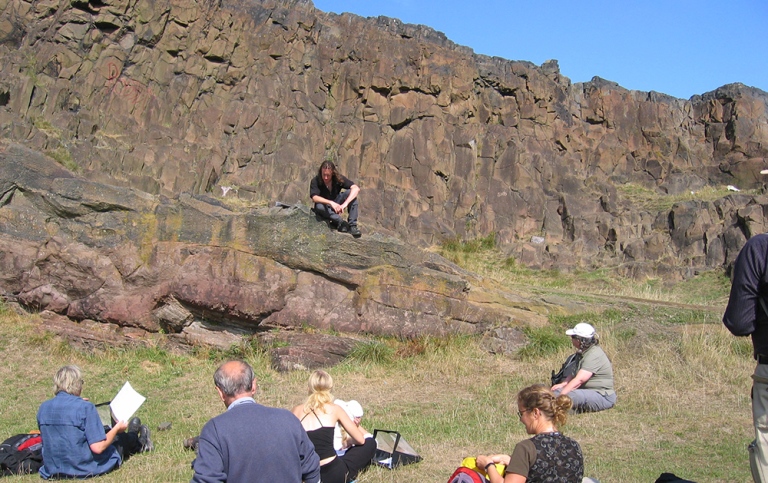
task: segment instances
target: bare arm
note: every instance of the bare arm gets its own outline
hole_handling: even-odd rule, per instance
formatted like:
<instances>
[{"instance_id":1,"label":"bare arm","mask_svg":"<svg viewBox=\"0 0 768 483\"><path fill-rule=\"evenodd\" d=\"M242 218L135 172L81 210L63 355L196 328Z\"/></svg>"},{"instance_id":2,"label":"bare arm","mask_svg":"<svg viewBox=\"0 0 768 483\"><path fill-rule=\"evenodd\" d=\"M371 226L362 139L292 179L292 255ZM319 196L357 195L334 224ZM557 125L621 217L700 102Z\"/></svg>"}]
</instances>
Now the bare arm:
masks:
<instances>
[{"instance_id":1,"label":"bare arm","mask_svg":"<svg viewBox=\"0 0 768 483\"><path fill-rule=\"evenodd\" d=\"M94 443L90 444L91 451L95 454L100 454L104 451L113 443L115 438L117 434L125 431L127 427L127 423L124 421L120 421L107 432L104 440Z\"/></svg>"},{"instance_id":2,"label":"bare arm","mask_svg":"<svg viewBox=\"0 0 768 483\"><path fill-rule=\"evenodd\" d=\"M350 192L345 201L341 206L342 211L347 208L348 205L355 199L356 199L360 191L360 188L355 184L353 184L350 188Z\"/></svg>"},{"instance_id":3,"label":"bare arm","mask_svg":"<svg viewBox=\"0 0 768 483\"><path fill-rule=\"evenodd\" d=\"M561 390L560 394L563 395L567 394L571 391L577 389L590 379L594 373L584 370L585 369L580 369L575 376L564 385Z\"/></svg>"},{"instance_id":4,"label":"bare arm","mask_svg":"<svg viewBox=\"0 0 768 483\"><path fill-rule=\"evenodd\" d=\"M356 443L354 444L363 445L365 442L365 436L363 432L349 417L344 409L337 405L333 404L334 409L333 410L338 421L348 434L351 439Z\"/></svg>"},{"instance_id":5,"label":"bare arm","mask_svg":"<svg viewBox=\"0 0 768 483\"><path fill-rule=\"evenodd\" d=\"M297 419L301 420L303 416L304 411L303 410L304 405L299 405L294 407L291 411L297 418Z\"/></svg>"},{"instance_id":6,"label":"bare arm","mask_svg":"<svg viewBox=\"0 0 768 483\"><path fill-rule=\"evenodd\" d=\"M476 466L480 469L485 469L490 463L494 463L493 466L488 466L486 473L490 482L491 483L508 483L507 478L510 476L504 477L498 472L495 466L498 463L505 465L508 465L510 461L510 455L495 454L497 455L480 455L476 457ZM518 480L518 483L524 483L525 479L523 476L523 480Z\"/></svg>"},{"instance_id":7,"label":"bare arm","mask_svg":"<svg viewBox=\"0 0 768 483\"><path fill-rule=\"evenodd\" d=\"M519 475L514 473L510 473L505 476L504 480L504 483L525 483L527 480L527 478L521 475Z\"/></svg>"}]
</instances>

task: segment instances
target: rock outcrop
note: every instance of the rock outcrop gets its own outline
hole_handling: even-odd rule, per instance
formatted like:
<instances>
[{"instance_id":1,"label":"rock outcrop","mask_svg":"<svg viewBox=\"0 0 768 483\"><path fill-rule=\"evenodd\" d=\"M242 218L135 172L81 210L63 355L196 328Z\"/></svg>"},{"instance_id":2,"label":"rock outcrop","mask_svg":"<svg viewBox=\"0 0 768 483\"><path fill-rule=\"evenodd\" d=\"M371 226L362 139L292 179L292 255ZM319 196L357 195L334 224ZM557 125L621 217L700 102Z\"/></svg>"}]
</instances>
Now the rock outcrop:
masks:
<instances>
[{"instance_id":1,"label":"rock outcrop","mask_svg":"<svg viewBox=\"0 0 768 483\"><path fill-rule=\"evenodd\" d=\"M455 237L472 238L494 233L501 248L528 266L566 270L573 267L620 266L624 271L682 277L692 271L723 266L739 245L729 245L731 228L749 233L741 218L708 207L688 239L676 213L637 206L620 189L628 182L661 193L676 194L730 184L742 189L762 187L760 169L768 167L767 93L735 83L685 101L654 92L629 91L601 78L575 85L560 73L556 60L540 65L477 55L428 27L404 24L394 19L322 13L308 0L190 2L186 0L77 0L69 3L44 0L0 0L0 134L50 155L92 181L128 186L150 194L174 197L180 193L234 196L257 202L307 202L307 185L320 161L329 158L362 187L362 224L424 246ZM684 207L688 218L698 210Z\"/></svg>"},{"instance_id":2,"label":"rock outcrop","mask_svg":"<svg viewBox=\"0 0 768 483\"><path fill-rule=\"evenodd\" d=\"M205 195L182 195L174 199L90 181L72 175L48 157L20 146L0 144L0 288L23 305L48 313L46 326L88 344L99 342L115 343L122 339L158 343L154 334L165 333L177 345L209 345L226 348L250 337L267 338L280 367L312 366L334 354L344 355L355 346L354 340L317 334L309 341L300 335L264 334L272 329L322 329L351 334L376 334L403 337L457 333L487 334L497 340L515 340L517 335L493 331L541 323L547 314L563 308L542 301L509 294L432 253L416 249L390 237L373 234L362 240L331 230L302 206L241 212ZM82 323L70 328L54 313ZM103 327L106 322L122 329Z\"/></svg>"},{"instance_id":3,"label":"rock outcrop","mask_svg":"<svg viewBox=\"0 0 768 483\"><path fill-rule=\"evenodd\" d=\"M477 55L428 27L404 24L394 19L325 14L307 0L229 0L194 2L186 0L0 0L0 290L24 305L75 320L117 324L123 332L103 331L103 339L163 332L183 344L202 342L224 346L268 328L311 327L403 336L463 331L497 334L496 347L508 347L520 322L538 323L547 312L561 308L502 291L420 248L454 238L469 239L494 234L500 249L529 267L561 269L612 267L629 276L689 277L697 271L730 266L747 237L765 230L766 196L760 170L768 167L768 93L735 83L684 101L654 92L630 91L600 78L573 85L553 60L540 65ZM309 181L323 159L330 159L361 186L362 242L330 232L307 211ZM682 201L662 207L633 202L627 185L667 198L727 184L750 192L709 200ZM303 363L285 350L287 367ZM353 344L341 341L336 353ZM291 208L273 208L277 200Z\"/></svg>"}]
</instances>

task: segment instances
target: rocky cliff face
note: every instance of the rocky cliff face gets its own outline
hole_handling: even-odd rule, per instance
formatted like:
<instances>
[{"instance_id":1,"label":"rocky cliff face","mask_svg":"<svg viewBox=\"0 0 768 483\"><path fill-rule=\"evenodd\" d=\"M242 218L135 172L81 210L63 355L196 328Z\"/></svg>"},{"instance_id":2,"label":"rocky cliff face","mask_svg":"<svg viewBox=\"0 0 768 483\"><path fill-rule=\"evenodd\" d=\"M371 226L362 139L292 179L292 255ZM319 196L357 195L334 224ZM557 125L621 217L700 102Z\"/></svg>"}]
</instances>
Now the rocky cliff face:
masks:
<instances>
[{"instance_id":1,"label":"rocky cliff face","mask_svg":"<svg viewBox=\"0 0 768 483\"><path fill-rule=\"evenodd\" d=\"M762 229L762 200L734 199L713 203L692 203L660 212L632 205L616 189L628 182L669 194L699 190L703 186L732 184L744 189L762 186L759 171L768 164L768 96L760 90L733 84L688 100L629 90L600 79L572 85L553 60L541 66L476 55L427 27L403 24L395 19L325 14L306 0L191 1L187 0L0 0L0 130L2 136L53 156L88 179L167 196L185 193L235 196L258 202L308 202L307 186L320 161L329 158L362 187L362 226L426 246L453 237L473 238L494 232L501 248L530 266L549 267L621 266L628 273L663 273L684 276L691 270L726 265L752 230ZM749 203L760 206L738 214Z\"/></svg>"},{"instance_id":2,"label":"rocky cliff face","mask_svg":"<svg viewBox=\"0 0 768 483\"><path fill-rule=\"evenodd\" d=\"M505 351L518 346L523 338L518 326L541 324L548 313L563 311L561 305L511 294L437 256L382 235L369 235L362 241L329 229L304 207L278 207L241 211L204 195L182 194L174 199L82 179L65 170L52 159L22 146L0 142L0 295L42 312L46 328L87 344L168 343L174 346L209 345L226 348L245 339L259 338L262 344L272 348L277 368L324 366L348 354L356 342L328 335L286 333L307 327L351 334L376 334L403 337L457 333L484 334L494 350Z\"/></svg>"}]
</instances>

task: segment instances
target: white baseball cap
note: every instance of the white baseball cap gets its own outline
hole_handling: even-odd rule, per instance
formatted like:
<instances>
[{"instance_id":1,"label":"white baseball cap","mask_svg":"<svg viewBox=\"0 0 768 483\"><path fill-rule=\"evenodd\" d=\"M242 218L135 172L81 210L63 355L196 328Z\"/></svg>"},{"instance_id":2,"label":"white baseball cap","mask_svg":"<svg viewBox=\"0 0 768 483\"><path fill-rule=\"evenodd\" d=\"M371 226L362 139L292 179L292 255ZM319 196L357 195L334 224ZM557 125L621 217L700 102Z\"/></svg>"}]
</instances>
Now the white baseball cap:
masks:
<instances>
[{"instance_id":1,"label":"white baseball cap","mask_svg":"<svg viewBox=\"0 0 768 483\"><path fill-rule=\"evenodd\" d=\"M594 337L596 332L593 326L587 323L577 323L575 327L566 331L566 335L571 336L576 336L586 338L590 338Z\"/></svg>"},{"instance_id":2,"label":"white baseball cap","mask_svg":"<svg viewBox=\"0 0 768 483\"><path fill-rule=\"evenodd\" d=\"M351 418L353 419L357 417L362 418L364 414L363 408L359 402L355 400L351 400L347 402L347 411Z\"/></svg>"},{"instance_id":3,"label":"white baseball cap","mask_svg":"<svg viewBox=\"0 0 768 483\"><path fill-rule=\"evenodd\" d=\"M359 402L355 400L345 401L338 399L333 402L342 407L348 415L350 419L354 419L358 417L362 418L364 413L363 409Z\"/></svg>"}]
</instances>

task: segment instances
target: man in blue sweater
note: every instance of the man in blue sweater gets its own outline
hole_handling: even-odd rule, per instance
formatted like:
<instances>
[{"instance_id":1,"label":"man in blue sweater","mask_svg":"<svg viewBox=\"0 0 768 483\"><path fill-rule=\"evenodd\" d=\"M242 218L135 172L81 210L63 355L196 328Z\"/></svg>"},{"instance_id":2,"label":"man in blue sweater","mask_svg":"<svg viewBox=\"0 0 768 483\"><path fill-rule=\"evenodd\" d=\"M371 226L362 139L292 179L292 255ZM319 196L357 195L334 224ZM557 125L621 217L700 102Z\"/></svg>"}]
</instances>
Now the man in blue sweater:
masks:
<instances>
[{"instance_id":1,"label":"man in blue sweater","mask_svg":"<svg viewBox=\"0 0 768 483\"><path fill-rule=\"evenodd\" d=\"M244 361L230 361L221 365L214 374L214 381L218 392L227 409L224 413L209 420L203 427L198 444L198 454L192 465L194 470L193 483L275 481L290 483L317 483L320 479L319 458L298 419L288 410L266 407L256 403L253 398L257 387L252 367Z\"/></svg>"},{"instance_id":2,"label":"man in blue sweater","mask_svg":"<svg viewBox=\"0 0 768 483\"><path fill-rule=\"evenodd\" d=\"M738 336L751 336L753 347L753 353L757 363L753 376L752 399L752 408L756 439L749 447L752 476L755 483L768 483L768 305L766 295L768 295L768 234L760 234L749 239L738 255L734 267L732 285L728 304L723 317L723 322L730 332Z\"/></svg>"}]
</instances>

